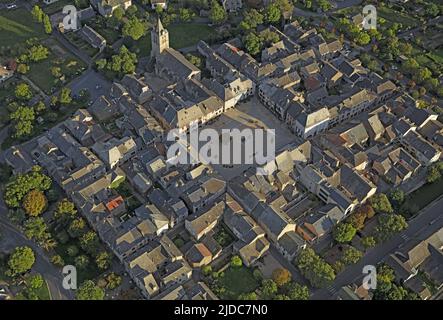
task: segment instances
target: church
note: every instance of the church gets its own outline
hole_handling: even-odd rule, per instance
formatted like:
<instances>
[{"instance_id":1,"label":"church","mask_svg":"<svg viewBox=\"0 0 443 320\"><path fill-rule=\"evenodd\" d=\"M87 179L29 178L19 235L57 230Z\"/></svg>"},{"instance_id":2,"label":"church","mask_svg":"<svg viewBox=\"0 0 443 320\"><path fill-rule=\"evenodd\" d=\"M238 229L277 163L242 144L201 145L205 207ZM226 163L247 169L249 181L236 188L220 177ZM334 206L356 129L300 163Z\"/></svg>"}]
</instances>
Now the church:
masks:
<instances>
[{"instance_id":1,"label":"church","mask_svg":"<svg viewBox=\"0 0 443 320\"><path fill-rule=\"evenodd\" d=\"M200 80L201 72L198 68L191 63L178 51L169 46L169 33L162 25L160 18L158 18L157 25L151 31L151 42L152 48L151 53L151 57L154 61L155 71L158 76L162 77L175 82L188 79L195 79Z\"/></svg>"}]
</instances>

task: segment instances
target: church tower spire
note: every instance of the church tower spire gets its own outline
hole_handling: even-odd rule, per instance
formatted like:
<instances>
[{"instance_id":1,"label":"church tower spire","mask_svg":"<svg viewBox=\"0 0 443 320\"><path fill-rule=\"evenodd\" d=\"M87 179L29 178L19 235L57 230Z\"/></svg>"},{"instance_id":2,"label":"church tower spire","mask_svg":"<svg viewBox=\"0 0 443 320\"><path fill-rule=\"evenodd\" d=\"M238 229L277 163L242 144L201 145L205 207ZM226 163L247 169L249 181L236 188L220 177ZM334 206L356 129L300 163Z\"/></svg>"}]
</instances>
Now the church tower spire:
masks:
<instances>
[{"instance_id":1,"label":"church tower spire","mask_svg":"<svg viewBox=\"0 0 443 320\"><path fill-rule=\"evenodd\" d=\"M169 35L168 31L164 28L161 22L160 17L158 17L157 23L155 27L151 31L151 56L155 57L160 55L165 49L169 48Z\"/></svg>"}]
</instances>

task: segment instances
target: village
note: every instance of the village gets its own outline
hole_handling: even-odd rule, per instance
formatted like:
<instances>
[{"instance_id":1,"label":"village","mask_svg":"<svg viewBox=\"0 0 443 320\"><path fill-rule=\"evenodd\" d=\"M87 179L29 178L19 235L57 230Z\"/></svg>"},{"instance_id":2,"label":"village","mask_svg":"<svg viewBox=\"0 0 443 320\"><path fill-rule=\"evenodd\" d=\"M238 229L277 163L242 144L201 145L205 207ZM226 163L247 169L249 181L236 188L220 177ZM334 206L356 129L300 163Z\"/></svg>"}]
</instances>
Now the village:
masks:
<instances>
[{"instance_id":1,"label":"village","mask_svg":"<svg viewBox=\"0 0 443 320\"><path fill-rule=\"evenodd\" d=\"M402 299L430 299L438 296L443 286L442 256L443 228L438 210L432 204L441 203L443 128L441 117L432 107L422 107L428 97L415 98L405 90L401 81L382 75L362 61L364 50L340 39L328 39L317 25L304 24L282 13L281 24L260 25L252 34L261 40L258 52L251 52L251 39L236 37L215 41L208 38L181 50L171 47L171 31L163 24L161 12L168 6L167 1L150 1L156 16L148 34L140 38L150 50L149 56L133 52L120 42L115 48L121 59L137 59L132 69L124 62L120 72L100 65L114 63L118 58L106 58L107 39L82 20L92 16L108 16L131 7L131 0L94 1L79 13L79 30L66 32L61 10L50 16L58 37L78 43L85 62L91 62L86 71L99 74L89 93L72 97L77 109L47 128L45 110L39 116L43 130L31 138L7 146L1 156L11 175L3 189L5 215L17 218L23 207L30 218L21 220L22 226L38 244L54 242L47 250L57 268L71 260L79 269L81 252L90 262L83 277L90 287L99 287L96 276L87 275L93 259L106 254L107 266L105 274L119 274L119 285L107 291L107 298L123 298L119 286L125 287L135 299L162 300L204 299L279 300L333 299L342 300L385 300L398 293ZM223 139L223 130L275 130L275 158L261 166L247 161L242 163L173 163L167 153L172 143L166 138L171 129L188 136L192 127L214 129ZM373 290L363 287L361 270L364 265L373 265L390 279L385 288ZM243 0L221 1L220 7L227 12L243 9ZM46 226L40 234L29 226L38 219ZM246 138L241 140L240 155L253 142ZM350 17L358 29L363 31L363 20ZM40 197L43 204L24 205ZM395 240L398 249L386 250ZM367 253L381 258L370 262ZM74 246L80 253L66 254ZM61 111L70 105L63 105L60 94Z\"/></svg>"}]
</instances>

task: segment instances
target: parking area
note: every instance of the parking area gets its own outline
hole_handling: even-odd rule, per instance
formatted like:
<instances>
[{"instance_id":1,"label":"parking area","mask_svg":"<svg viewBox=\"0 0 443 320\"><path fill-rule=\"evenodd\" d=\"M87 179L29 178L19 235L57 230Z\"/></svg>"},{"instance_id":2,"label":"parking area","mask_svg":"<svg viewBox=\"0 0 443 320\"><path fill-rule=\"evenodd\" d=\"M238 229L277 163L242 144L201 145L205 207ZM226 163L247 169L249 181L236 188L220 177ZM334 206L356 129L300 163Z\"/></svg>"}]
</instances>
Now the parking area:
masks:
<instances>
[{"instance_id":1,"label":"parking area","mask_svg":"<svg viewBox=\"0 0 443 320\"><path fill-rule=\"evenodd\" d=\"M275 130L275 151L277 152L285 146L292 143L296 142L298 138L282 123L254 96L249 100L240 104L221 115L211 123L204 126L204 128L213 128L222 134L222 130L227 130L238 129L241 131L245 129L271 129ZM230 148L231 156L235 153L241 152L243 154L242 159L243 164L223 165L213 165L216 171L224 178L229 180L239 175L246 170L254 165L247 162L244 156L245 148L250 147L255 141L244 140L242 144L242 150L234 150L232 145ZM263 148L266 152L266 135L264 135L264 144ZM221 153L224 145L220 144L220 151Z\"/></svg>"},{"instance_id":2,"label":"parking area","mask_svg":"<svg viewBox=\"0 0 443 320\"><path fill-rule=\"evenodd\" d=\"M69 86L73 94L75 95L79 94L81 90L85 89L89 91L90 97L90 101L94 101L102 95L108 94L112 84L108 81L100 74L90 69L81 76L74 80Z\"/></svg>"}]
</instances>

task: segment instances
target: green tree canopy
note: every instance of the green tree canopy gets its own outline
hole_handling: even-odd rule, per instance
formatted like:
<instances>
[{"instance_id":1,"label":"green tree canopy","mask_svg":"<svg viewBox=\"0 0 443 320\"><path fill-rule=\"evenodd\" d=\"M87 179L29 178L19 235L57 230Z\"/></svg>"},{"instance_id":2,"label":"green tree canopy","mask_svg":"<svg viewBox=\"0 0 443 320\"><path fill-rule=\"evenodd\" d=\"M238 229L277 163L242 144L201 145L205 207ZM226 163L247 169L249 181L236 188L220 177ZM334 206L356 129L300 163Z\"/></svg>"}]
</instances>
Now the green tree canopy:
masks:
<instances>
[{"instance_id":1,"label":"green tree canopy","mask_svg":"<svg viewBox=\"0 0 443 320\"><path fill-rule=\"evenodd\" d=\"M349 223L340 223L334 228L333 233L334 240L340 243L350 242L354 237L357 231L357 230L354 226Z\"/></svg>"},{"instance_id":2,"label":"green tree canopy","mask_svg":"<svg viewBox=\"0 0 443 320\"><path fill-rule=\"evenodd\" d=\"M33 250L29 247L24 246L22 247L17 247L12 253L9 258L8 263L9 271L12 276L18 275L28 271L31 269L35 262L35 256Z\"/></svg>"},{"instance_id":3,"label":"green tree canopy","mask_svg":"<svg viewBox=\"0 0 443 320\"><path fill-rule=\"evenodd\" d=\"M134 40L138 40L143 36L146 34L147 27L145 22L144 22L136 17L132 17L126 21L123 27L122 31L124 36L126 36L130 37Z\"/></svg>"},{"instance_id":4,"label":"green tree canopy","mask_svg":"<svg viewBox=\"0 0 443 320\"><path fill-rule=\"evenodd\" d=\"M392 213L393 209L390 202L389 201L388 197L383 193L378 193L373 196L370 200L371 205L374 210L378 213Z\"/></svg>"},{"instance_id":5,"label":"green tree canopy","mask_svg":"<svg viewBox=\"0 0 443 320\"><path fill-rule=\"evenodd\" d=\"M21 83L17 85L15 89L15 96L19 99L26 100L30 100L32 97L32 92L28 84L25 83Z\"/></svg>"},{"instance_id":6,"label":"green tree canopy","mask_svg":"<svg viewBox=\"0 0 443 320\"><path fill-rule=\"evenodd\" d=\"M37 216L41 214L46 209L47 205L47 200L43 192L39 190L30 190L26 195L23 200L23 207L26 213L31 216Z\"/></svg>"},{"instance_id":7,"label":"green tree canopy","mask_svg":"<svg viewBox=\"0 0 443 320\"><path fill-rule=\"evenodd\" d=\"M390 238L395 234L407 228L408 224L403 216L396 214L392 214L388 215L384 215L379 217L378 224L376 231L377 237L382 241L388 240Z\"/></svg>"},{"instance_id":8,"label":"green tree canopy","mask_svg":"<svg viewBox=\"0 0 443 320\"><path fill-rule=\"evenodd\" d=\"M76 294L77 300L103 300L105 295L105 294L104 290L97 286L96 285L92 280L88 280L81 284L81 285L78 289Z\"/></svg>"},{"instance_id":9,"label":"green tree canopy","mask_svg":"<svg viewBox=\"0 0 443 320\"><path fill-rule=\"evenodd\" d=\"M310 248L307 248L300 252L296 260L296 265L299 269L305 278L309 280L311 284L315 287L320 288L325 286L332 282L335 278L335 274L332 266L327 263Z\"/></svg>"},{"instance_id":10,"label":"green tree canopy","mask_svg":"<svg viewBox=\"0 0 443 320\"><path fill-rule=\"evenodd\" d=\"M216 0L212 0L211 3L211 7L209 17L213 24L220 24L226 21L227 17L227 14L225 10L221 4Z\"/></svg>"},{"instance_id":11,"label":"green tree canopy","mask_svg":"<svg viewBox=\"0 0 443 320\"><path fill-rule=\"evenodd\" d=\"M307 286L300 285L299 283L292 282L289 286L287 292L288 290L288 297L292 300L308 300L310 296L310 294L309 290Z\"/></svg>"}]
</instances>

